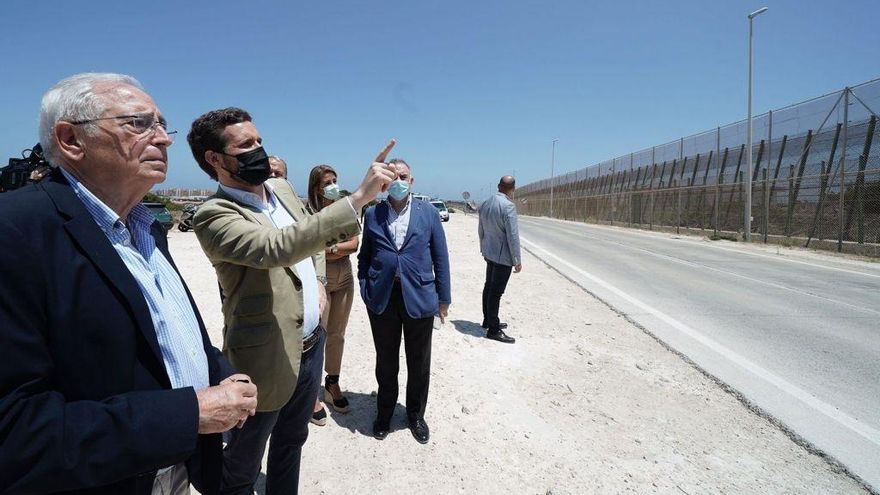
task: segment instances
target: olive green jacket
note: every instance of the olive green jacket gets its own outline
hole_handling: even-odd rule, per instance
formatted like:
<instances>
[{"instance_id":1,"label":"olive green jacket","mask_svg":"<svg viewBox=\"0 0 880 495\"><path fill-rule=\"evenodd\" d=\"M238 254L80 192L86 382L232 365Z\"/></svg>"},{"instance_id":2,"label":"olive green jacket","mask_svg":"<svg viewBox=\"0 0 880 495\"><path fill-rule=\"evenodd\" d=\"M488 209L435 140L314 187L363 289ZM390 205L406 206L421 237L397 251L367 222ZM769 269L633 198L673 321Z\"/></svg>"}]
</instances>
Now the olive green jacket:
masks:
<instances>
[{"instance_id":1,"label":"olive green jacket","mask_svg":"<svg viewBox=\"0 0 880 495\"><path fill-rule=\"evenodd\" d=\"M205 253L215 268L220 286L224 319L223 338L223 352L234 367L250 376L258 388L258 411L271 411L279 409L292 397L297 381L302 353L303 321L304 317L302 283L293 265L306 258L313 257L319 279L325 275L324 248L358 235L361 228L348 200L339 201L313 215L309 214L289 183L279 179L269 179L279 201L297 222L293 225L278 230L268 217L255 208L238 203L221 189L199 208L194 218L194 230Z\"/></svg>"}]
</instances>

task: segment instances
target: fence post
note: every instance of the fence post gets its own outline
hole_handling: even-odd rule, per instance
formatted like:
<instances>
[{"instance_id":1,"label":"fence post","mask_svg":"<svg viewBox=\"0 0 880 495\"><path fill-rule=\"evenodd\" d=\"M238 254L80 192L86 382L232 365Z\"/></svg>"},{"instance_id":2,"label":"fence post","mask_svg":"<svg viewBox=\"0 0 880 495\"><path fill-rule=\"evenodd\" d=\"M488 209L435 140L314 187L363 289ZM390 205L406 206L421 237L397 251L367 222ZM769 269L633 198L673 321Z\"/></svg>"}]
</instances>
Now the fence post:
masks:
<instances>
[{"instance_id":1,"label":"fence post","mask_svg":"<svg viewBox=\"0 0 880 495\"><path fill-rule=\"evenodd\" d=\"M628 198L629 220L629 227L632 228L633 226L633 218L632 197L633 193L631 190L628 194Z\"/></svg>"},{"instance_id":2,"label":"fence post","mask_svg":"<svg viewBox=\"0 0 880 495\"><path fill-rule=\"evenodd\" d=\"M680 177L678 183L679 187L681 187L687 162L683 154L683 137L681 137L680 140L679 155L679 159L682 163L682 167L680 173Z\"/></svg>"},{"instance_id":3,"label":"fence post","mask_svg":"<svg viewBox=\"0 0 880 495\"><path fill-rule=\"evenodd\" d=\"M611 226L614 225L616 205L615 197L614 184L615 173L616 159L612 159L612 166L610 178L610 183L609 188L611 208Z\"/></svg>"},{"instance_id":4,"label":"fence post","mask_svg":"<svg viewBox=\"0 0 880 495\"><path fill-rule=\"evenodd\" d=\"M677 194L677 207L676 234L680 233L681 215L681 184L676 181L673 181L673 184L676 190Z\"/></svg>"},{"instance_id":5,"label":"fence post","mask_svg":"<svg viewBox=\"0 0 880 495\"><path fill-rule=\"evenodd\" d=\"M770 194L771 202L773 198L775 190L776 182L777 182L787 142L787 135L783 135L781 143L777 162L771 183Z\"/></svg>"},{"instance_id":6,"label":"fence post","mask_svg":"<svg viewBox=\"0 0 880 495\"><path fill-rule=\"evenodd\" d=\"M794 198L792 202L796 203L798 198L803 175L804 173L807 160L813 138L813 132L811 128L807 132L804 149L799 162L799 166L793 194Z\"/></svg>"},{"instance_id":7,"label":"fence post","mask_svg":"<svg viewBox=\"0 0 880 495\"><path fill-rule=\"evenodd\" d=\"M825 161L820 162L820 171L821 175L820 182L820 190L817 207L815 212L812 227L804 247L808 247L813 237L818 233L818 238L822 240L822 232L819 228L819 222L823 215L824 203L828 186L830 182L830 176L839 139L842 127L842 124L838 123L836 127L835 134L832 143L829 158L827 162L827 170L825 166Z\"/></svg>"},{"instance_id":8,"label":"fence post","mask_svg":"<svg viewBox=\"0 0 880 495\"><path fill-rule=\"evenodd\" d=\"M858 160L858 167L856 179L854 186L854 197L847 208L846 216L845 231L849 233L853 220L853 214L855 211L856 221L856 241L860 244L864 244L864 178L867 161L869 156L876 122L876 116L872 115L868 124L863 151Z\"/></svg>"},{"instance_id":9,"label":"fence post","mask_svg":"<svg viewBox=\"0 0 880 495\"><path fill-rule=\"evenodd\" d=\"M848 86L844 90L844 106L843 141L840 171L839 202L839 224L838 247L838 252L842 252L842 245L844 234L844 207L845 185L845 174L846 160L847 142L848 120L849 95L850 91Z\"/></svg>"},{"instance_id":10,"label":"fence post","mask_svg":"<svg viewBox=\"0 0 880 495\"><path fill-rule=\"evenodd\" d=\"M699 152L696 155L695 163L691 178L689 180L689 185L693 187L696 183L696 176L700 163L701 156ZM685 205L685 210L690 211L690 206L692 193L689 189L687 199Z\"/></svg>"},{"instance_id":11,"label":"fence post","mask_svg":"<svg viewBox=\"0 0 880 495\"><path fill-rule=\"evenodd\" d=\"M765 244L767 242L769 225L768 220L767 208L768 208L766 200L769 189L768 184L768 168L764 167L762 170L762 174L763 192L765 209L763 217L763 240Z\"/></svg>"},{"instance_id":12,"label":"fence post","mask_svg":"<svg viewBox=\"0 0 880 495\"><path fill-rule=\"evenodd\" d=\"M745 204L745 191L744 172L740 170L739 175L739 197ZM743 216L742 230L743 236L743 240L749 241L746 231L746 224L745 219ZM728 210L728 217L729 215L729 208Z\"/></svg>"},{"instance_id":13,"label":"fence post","mask_svg":"<svg viewBox=\"0 0 880 495\"><path fill-rule=\"evenodd\" d=\"M686 230L690 230L690 223L691 215L690 211L691 197L693 192L694 180L692 179L688 179L687 196L685 201L684 212L684 221Z\"/></svg>"},{"instance_id":14,"label":"fence post","mask_svg":"<svg viewBox=\"0 0 880 495\"><path fill-rule=\"evenodd\" d=\"M633 212L632 211L632 193L634 188L631 186L633 178L632 176L634 160L634 154L635 153L631 152L630 157L630 167L629 172L630 180L627 181L628 202L628 206L629 212L628 211L629 221L629 226L632 227ZM636 178L636 186L637 184L637 176Z\"/></svg>"},{"instance_id":15,"label":"fence post","mask_svg":"<svg viewBox=\"0 0 880 495\"><path fill-rule=\"evenodd\" d=\"M742 183L742 178L741 167L746 147L744 143L741 147L738 162L734 174L734 184L736 184L738 179L740 184L739 189L740 197L741 199L743 194ZM737 187L733 187L728 198L729 203L725 215L725 220L728 220L730 216L730 212L732 207L734 198L737 191Z\"/></svg>"},{"instance_id":16,"label":"fence post","mask_svg":"<svg viewBox=\"0 0 880 495\"><path fill-rule=\"evenodd\" d=\"M719 209L720 185L721 175L721 169L716 165L716 181L715 188L714 209L713 234L717 235L718 231ZM720 126L718 126L716 130L716 156L720 158Z\"/></svg>"},{"instance_id":17,"label":"fence post","mask_svg":"<svg viewBox=\"0 0 880 495\"><path fill-rule=\"evenodd\" d=\"M653 187L656 173L656 168L655 153L656 147L652 147L652 168L651 183L649 187L650 191L650 199L649 230L653 230L654 204L654 195L655 195Z\"/></svg>"},{"instance_id":18,"label":"fence post","mask_svg":"<svg viewBox=\"0 0 880 495\"><path fill-rule=\"evenodd\" d=\"M788 196L788 204L785 227L785 236L790 238L791 234L791 222L793 213L794 205L793 201L794 197L793 195L794 187L794 165L789 165Z\"/></svg>"},{"instance_id":19,"label":"fence post","mask_svg":"<svg viewBox=\"0 0 880 495\"><path fill-rule=\"evenodd\" d=\"M770 197L769 192L769 168L772 158L772 131L773 113L771 109L768 113L768 151L767 156L768 164L765 168L764 177L764 224L765 228L764 231L763 242L766 244L768 240L769 226Z\"/></svg>"}]
</instances>

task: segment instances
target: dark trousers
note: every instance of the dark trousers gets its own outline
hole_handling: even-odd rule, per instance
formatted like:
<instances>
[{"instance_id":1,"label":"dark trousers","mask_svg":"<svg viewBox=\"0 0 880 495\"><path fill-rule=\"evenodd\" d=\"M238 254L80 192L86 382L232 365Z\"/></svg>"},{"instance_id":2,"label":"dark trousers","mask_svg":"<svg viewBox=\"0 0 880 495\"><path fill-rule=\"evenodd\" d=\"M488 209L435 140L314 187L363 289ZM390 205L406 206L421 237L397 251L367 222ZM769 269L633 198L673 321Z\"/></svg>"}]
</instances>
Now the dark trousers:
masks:
<instances>
[{"instance_id":1,"label":"dark trousers","mask_svg":"<svg viewBox=\"0 0 880 495\"><path fill-rule=\"evenodd\" d=\"M225 495L252 494L254 484L258 478L267 441L270 436L266 478L266 494L296 494L298 490L301 452L308 435L308 426L320 383L323 364L323 350L327 332L320 325L316 331L322 332L318 342L307 352L302 355L297 384L293 395L281 409L268 412L259 412L254 416L248 418L241 429L234 428L225 434L227 445L224 451L223 473L220 493Z\"/></svg>"},{"instance_id":2,"label":"dark trousers","mask_svg":"<svg viewBox=\"0 0 880 495\"><path fill-rule=\"evenodd\" d=\"M407 315L399 282L395 283L388 305L383 313L378 314L368 311L376 353L376 365L375 372L378 385L377 402L377 421L386 425L390 422L397 402L398 394L399 350L402 332L404 340L407 370L406 408L408 419L424 419L429 387L433 317L415 319Z\"/></svg>"},{"instance_id":3,"label":"dark trousers","mask_svg":"<svg viewBox=\"0 0 880 495\"><path fill-rule=\"evenodd\" d=\"M500 322L499 315L500 301L511 275L512 270L512 266L499 264L486 259L487 266L485 283L482 294L482 299L483 321L482 326L490 331L496 331L500 330Z\"/></svg>"}]
</instances>

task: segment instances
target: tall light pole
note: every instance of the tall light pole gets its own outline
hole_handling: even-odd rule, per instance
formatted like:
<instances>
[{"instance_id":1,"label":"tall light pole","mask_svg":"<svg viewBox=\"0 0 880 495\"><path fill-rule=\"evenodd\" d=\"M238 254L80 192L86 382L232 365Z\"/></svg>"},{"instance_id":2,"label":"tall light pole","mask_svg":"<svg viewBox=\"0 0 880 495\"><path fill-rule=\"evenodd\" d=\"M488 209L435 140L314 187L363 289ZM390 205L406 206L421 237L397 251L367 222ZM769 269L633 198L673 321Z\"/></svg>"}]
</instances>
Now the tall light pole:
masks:
<instances>
[{"instance_id":1,"label":"tall light pole","mask_svg":"<svg viewBox=\"0 0 880 495\"><path fill-rule=\"evenodd\" d=\"M748 15L749 23L749 45L748 68L748 96L747 153L746 188L746 195L744 213L744 237L746 241L751 241L752 172L753 168L752 155L752 88L753 58L752 54L753 24L753 19L759 15L767 11L768 7L763 7Z\"/></svg>"},{"instance_id":2,"label":"tall light pole","mask_svg":"<svg viewBox=\"0 0 880 495\"><path fill-rule=\"evenodd\" d=\"M550 196L550 217L553 218L553 204L554 182L554 178L555 156L555 146L559 139L552 139L551 164L551 173Z\"/></svg>"}]
</instances>

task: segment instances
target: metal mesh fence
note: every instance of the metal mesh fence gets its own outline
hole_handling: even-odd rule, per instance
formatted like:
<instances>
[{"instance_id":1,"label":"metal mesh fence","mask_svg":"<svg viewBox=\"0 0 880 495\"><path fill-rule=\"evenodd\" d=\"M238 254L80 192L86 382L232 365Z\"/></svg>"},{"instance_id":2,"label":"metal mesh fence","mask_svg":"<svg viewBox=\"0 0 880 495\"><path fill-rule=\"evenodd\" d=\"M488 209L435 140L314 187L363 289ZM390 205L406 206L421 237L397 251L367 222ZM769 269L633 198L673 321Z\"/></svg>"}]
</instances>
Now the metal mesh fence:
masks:
<instances>
[{"instance_id":1,"label":"metal mesh fence","mask_svg":"<svg viewBox=\"0 0 880 495\"><path fill-rule=\"evenodd\" d=\"M822 246L880 256L880 127L877 123L880 106L880 79L753 117L752 166L749 171L747 147L747 121L738 122L609 160L580 170L534 182L516 190L517 203L521 214L649 229L703 230L720 235L742 235L745 224L747 188L751 188L752 238L809 246Z\"/></svg>"}]
</instances>

